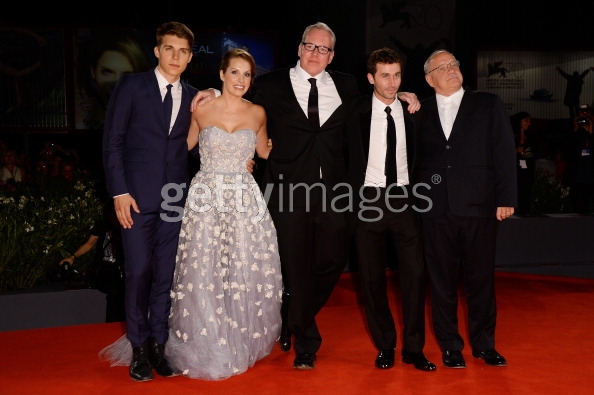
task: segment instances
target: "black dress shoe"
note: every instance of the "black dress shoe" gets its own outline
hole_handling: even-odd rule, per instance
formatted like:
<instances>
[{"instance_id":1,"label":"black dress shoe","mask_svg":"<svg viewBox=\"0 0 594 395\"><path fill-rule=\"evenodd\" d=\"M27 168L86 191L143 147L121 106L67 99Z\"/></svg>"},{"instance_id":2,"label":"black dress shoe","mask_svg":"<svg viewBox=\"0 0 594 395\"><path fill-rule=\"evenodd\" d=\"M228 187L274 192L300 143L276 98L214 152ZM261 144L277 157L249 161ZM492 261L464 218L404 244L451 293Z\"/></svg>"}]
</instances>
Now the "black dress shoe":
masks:
<instances>
[{"instance_id":1,"label":"black dress shoe","mask_svg":"<svg viewBox=\"0 0 594 395\"><path fill-rule=\"evenodd\" d=\"M377 357L376 358L375 362L375 366L380 369L388 369L393 367L394 361L395 353L394 349L388 349L384 350L380 350Z\"/></svg>"},{"instance_id":2,"label":"black dress shoe","mask_svg":"<svg viewBox=\"0 0 594 395\"><path fill-rule=\"evenodd\" d=\"M163 344L158 344L156 338L149 338L149 360L150 364L155 370L158 374L164 377L173 377L179 375L180 373L173 369L169 364L165 357Z\"/></svg>"},{"instance_id":3,"label":"black dress shoe","mask_svg":"<svg viewBox=\"0 0 594 395\"><path fill-rule=\"evenodd\" d=\"M403 351L402 354L402 363L413 364L416 369L423 371L436 371L436 366L426 358L423 352L411 353Z\"/></svg>"},{"instance_id":4,"label":"black dress shoe","mask_svg":"<svg viewBox=\"0 0 594 395\"><path fill-rule=\"evenodd\" d=\"M494 366L506 366L506 362L505 358L501 355L494 349L488 349L481 351L475 352L473 351L472 355L477 358L482 358L487 365Z\"/></svg>"},{"instance_id":5,"label":"black dress shoe","mask_svg":"<svg viewBox=\"0 0 594 395\"><path fill-rule=\"evenodd\" d=\"M284 352L288 352L291 348L291 333L289 329L283 324L281 329L281 333L278 342L280 349Z\"/></svg>"},{"instance_id":6,"label":"black dress shoe","mask_svg":"<svg viewBox=\"0 0 594 395\"><path fill-rule=\"evenodd\" d=\"M296 369L305 370L310 370L314 368L314 366L316 359L316 355L317 354L309 352L311 353L306 353L300 354L295 358L293 367Z\"/></svg>"},{"instance_id":7,"label":"black dress shoe","mask_svg":"<svg viewBox=\"0 0 594 395\"><path fill-rule=\"evenodd\" d=\"M153 379L153 376L150 363L149 364L148 351L147 346L141 346L139 347L133 347L133 353L132 360L129 369L129 374L132 379L136 381L148 381Z\"/></svg>"},{"instance_id":8,"label":"black dress shoe","mask_svg":"<svg viewBox=\"0 0 594 395\"><path fill-rule=\"evenodd\" d=\"M442 353L442 357L444 365L450 368L465 368L466 366L464 358L461 352L457 350L449 350Z\"/></svg>"}]
</instances>

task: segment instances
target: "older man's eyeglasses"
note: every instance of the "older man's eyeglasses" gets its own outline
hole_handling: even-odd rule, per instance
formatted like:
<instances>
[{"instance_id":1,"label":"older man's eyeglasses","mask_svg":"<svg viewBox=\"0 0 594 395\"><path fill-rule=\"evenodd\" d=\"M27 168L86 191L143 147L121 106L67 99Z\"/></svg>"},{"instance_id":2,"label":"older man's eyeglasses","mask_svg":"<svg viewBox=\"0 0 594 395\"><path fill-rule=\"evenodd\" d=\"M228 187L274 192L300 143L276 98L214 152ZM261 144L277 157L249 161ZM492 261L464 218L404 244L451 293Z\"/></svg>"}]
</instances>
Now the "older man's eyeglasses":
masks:
<instances>
[{"instance_id":1,"label":"older man's eyeglasses","mask_svg":"<svg viewBox=\"0 0 594 395\"><path fill-rule=\"evenodd\" d=\"M439 65L435 68L427 72L427 74L429 74L437 70L440 72L444 72L449 68L455 69L459 69L460 63L458 60L454 60L449 63L444 63Z\"/></svg>"},{"instance_id":2,"label":"older man's eyeglasses","mask_svg":"<svg viewBox=\"0 0 594 395\"><path fill-rule=\"evenodd\" d=\"M318 53L321 54L328 54L328 53L333 51L333 49L323 46L319 46L312 43L310 43L302 42L303 47L308 51L312 52L313 51L317 49Z\"/></svg>"}]
</instances>

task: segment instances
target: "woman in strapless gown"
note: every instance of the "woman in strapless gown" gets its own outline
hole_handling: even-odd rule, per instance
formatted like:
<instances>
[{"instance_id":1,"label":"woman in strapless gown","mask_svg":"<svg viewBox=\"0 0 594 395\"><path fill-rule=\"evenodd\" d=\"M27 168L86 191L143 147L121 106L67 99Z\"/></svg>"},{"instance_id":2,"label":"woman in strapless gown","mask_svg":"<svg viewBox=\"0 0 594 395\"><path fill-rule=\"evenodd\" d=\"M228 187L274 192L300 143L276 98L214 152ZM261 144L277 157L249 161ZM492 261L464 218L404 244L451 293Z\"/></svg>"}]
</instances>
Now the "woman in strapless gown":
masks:
<instances>
[{"instance_id":1,"label":"woman in strapless gown","mask_svg":"<svg viewBox=\"0 0 594 395\"><path fill-rule=\"evenodd\" d=\"M221 380L244 372L257 361L270 354L280 334L281 324L280 310L282 291L282 281L276 231L258 184L247 170L246 163L256 154L267 159L269 150L264 108L241 98L249 88L255 74L255 63L249 52L234 48L223 57L220 74L223 84L222 95L199 107L194 111L188 139L189 148L199 144L200 169L189 185L180 234L171 297L172 303L169 320L169 337L164 351L172 368L189 377L208 380ZM123 355L112 348L112 359Z\"/></svg>"},{"instance_id":2,"label":"woman in strapless gown","mask_svg":"<svg viewBox=\"0 0 594 395\"><path fill-rule=\"evenodd\" d=\"M172 294L169 340L166 345L166 354L171 365L189 377L216 380L243 372L257 361L270 353L280 333L280 307L282 284L275 229L258 186L251 174L246 171L246 163L253 156L256 134L251 129L242 129L230 133L215 126L208 126L200 131L199 144L201 167L190 185L180 234ZM236 183L247 189L232 188L222 189Z\"/></svg>"},{"instance_id":3,"label":"woman in strapless gown","mask_svg":"<svg viewBox=\"0 0 594 395\"><path fill-rule=\"evenodd\" d=\"M247 52L237 49L229 52L223 59L220 74L223 81L222 95L195 111L188 139L191 148L198 137L200 157L200 169L190 184L180 234L172 292L172 304L169 322L170 333L166 348L166 355L171 365L189 377L213 380L219 380L244 372L256 362L270 353L279 336L281 324L280 312L282 281L275 228L258 185L246 168L246 163L253 157L255 149L260 157L267 158L268 152L265 114L263 108L242 99L255 75L255 62Z\"/></svg>"}]
</instances>

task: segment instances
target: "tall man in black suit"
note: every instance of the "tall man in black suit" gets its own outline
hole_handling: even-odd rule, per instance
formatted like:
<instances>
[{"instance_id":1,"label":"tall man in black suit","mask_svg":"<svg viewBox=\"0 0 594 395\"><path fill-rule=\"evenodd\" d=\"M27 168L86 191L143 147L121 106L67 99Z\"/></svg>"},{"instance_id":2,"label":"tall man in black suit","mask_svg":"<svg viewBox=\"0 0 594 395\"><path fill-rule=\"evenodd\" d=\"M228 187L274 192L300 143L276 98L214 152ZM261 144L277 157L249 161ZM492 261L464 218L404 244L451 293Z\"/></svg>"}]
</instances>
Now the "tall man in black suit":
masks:
<instances>
[{"instance_id":1,"label":"tall man in black suit","mask_svg":"<svg viewBox=\"0 0 594 395\"><path fill-rule=\"evenodd\" d=\"M294 369L312 369L322 340L316 321L316 315L329 297L346 265L346 219L344 213L331 206L337 192L332 187L347 180L343 147L343 130L348 108L347 104L358 92L356 79L352 75L324 70L334 57L335 35L326 24L319 22L306 28L298 47L299 60L294 68L277 70L255 78L253 102L263 106L267 114L269 136L274 144L265 167L264 187L271 191L268 206L277 228L284 288L289 297L284 297L284 335L287 336L287 329L294 335L296 356ZM318 122L308 118L308 100L313 77L318 91ZM287 351L291 345L285 343L280 345Z\"/></svg>"},{"instance_id":2,"label":"tall man in black suit","mask_svg":"<svg viewBox=\"0 0 594 395\"><path fill-rule=\"evenodd\" d=\"M496 303L494 279L497 223L512 215L517 204L517 191L515 161L515 146L509 116L503 103L495 94L462 89L463 78L458 62L452 53L438 49L430 55L424 65L425 78L436 94L423 100L421 110L417 113L418 163L416 181L430 187L423 194L430 199L431 205L421 207L427 269L431 282L432 314L434 331L442 352L445 367L462 368L466 366L462 352L464 342L458 331L457 309L458 301L458 280L461 269L463 274L468 310L469 339L473 357L481 358L490 366L506 366L506 359L495 350Z\"/></svg>"},{"instance_id":3,"label":"tall man in black suit","mask_svg":"<svg viewBox=\"0 0 594 395\"><path fill-rule=\"evenodd\" d=\"M402 297L403 333L402 361L413 365L421 371L434 371L437 367L427 359L423 352L425 340L425 289L424 266L420 216L414 208L416 198L412 176L415 149L412 117L404 111L402 102L396 98L402 79L401 59L398 53L388 48L382 48L372 52L367 59L367 76L369 83L373 85L373 94L363 96L356 100L346 125L349 149L348 162L349 181L353 188L355 215L357 215L355 239L358 273L361 280L365 312L373 343L379 351L375 364L376 368L387 369L393 367L397 333L387 294L388 240L397 247L398 271ZM390 155L390 150L394 154L395 164L387 159ZM391 143L390 134L395 138L395 144ZM394 167L393 177L390 174L390 166ZM394 122L395 130L390 128L390 122Z\"/></svg>"}]
</instances>

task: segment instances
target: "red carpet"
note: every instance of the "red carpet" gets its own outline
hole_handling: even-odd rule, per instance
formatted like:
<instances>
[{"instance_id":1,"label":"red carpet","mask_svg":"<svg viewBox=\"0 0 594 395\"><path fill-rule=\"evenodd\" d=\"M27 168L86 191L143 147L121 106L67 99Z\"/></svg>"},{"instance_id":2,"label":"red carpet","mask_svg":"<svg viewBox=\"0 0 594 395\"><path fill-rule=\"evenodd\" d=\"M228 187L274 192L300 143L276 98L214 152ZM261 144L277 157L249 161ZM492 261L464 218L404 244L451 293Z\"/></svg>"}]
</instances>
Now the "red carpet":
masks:
<instances>
[{"instance_id":1,"label":"red carpet","mask_svg":"<svg viewBox=\"0 0 594 395\"><path fill-rule=\"evenodd\" d=\"M594 313L594 280L497 273L498 308L497 348L507 359L508 367L489 367L471 356L469 346L462 350L467 362L467 369L448 369L441 365L441 354L428 324L425 355L438 366L437 372L420 372L398 360L393 369L377 370L373 364L376 352L367 334L361 308L357 301L357 278L348 274L344 274L329 303L319 315L319 324L324 340L314 371L299 371L292 368L293 352L283 353L276 346L272 354L241 375L222 381L208 382L181 377L169 378L156 377L152 382L137 383L128 378L127 367L111 367L98 359L97 352L122 334L122 324L102 324L0 332L0 349L4 352L0 362L0 395L81 394L171 394L175 395L192 394L366 394L569 394L574 395L591 394L594 383ZM399 296L394 291L393 306L395 317L399 319ZM464 305L460 310L460 323L465 326ZM402 347L400 342L396 347L398 356ZM464 328L463 335L466 342L467 336Z\"/></svg>"}]
</instances>

